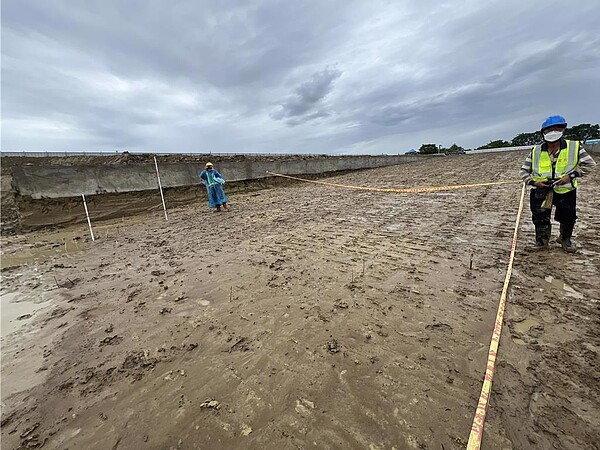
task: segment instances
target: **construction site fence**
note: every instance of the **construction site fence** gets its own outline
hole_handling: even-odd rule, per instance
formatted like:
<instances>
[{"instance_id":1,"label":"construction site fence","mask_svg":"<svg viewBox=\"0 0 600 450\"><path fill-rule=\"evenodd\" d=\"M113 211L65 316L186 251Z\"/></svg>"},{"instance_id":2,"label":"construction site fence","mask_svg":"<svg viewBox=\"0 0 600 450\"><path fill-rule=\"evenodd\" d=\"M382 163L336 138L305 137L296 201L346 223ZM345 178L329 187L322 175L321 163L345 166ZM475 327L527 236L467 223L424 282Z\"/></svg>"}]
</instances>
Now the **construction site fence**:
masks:
<instances>
[{"instance_id":1,"label":"construction site fence","mask_svg":"<svg viewBox=\"0 0 600 450\"><path fill-rule=\"evenodd\" d=\"M296 155L300 155L310 157L331 157L354 156L399 156L407 154L406 152L388 152L364 154L336 153L332 154L314 153L287 153L275 152L271 153L237 152L198 152L194 153L168 152L155 152L151 151L145 152L86 152L64 151L60 152L56 151L35 152L27 151L1 151L0 156L5 157L60 157L83 156L110 156L128 153L134 155L144 155L151 154L157 156L163 156L176 155L197 157L210 155L219 157L252 156L268 157L273 156L282 157ZM472 150L467 150L465 154L470 155L499 152L522 151L528 150L533 147L530 145L526 146L519 146ZM595 153L600 153L600 143L584 143L584 147L589 151Z\"/></svg>"}]
</instances>

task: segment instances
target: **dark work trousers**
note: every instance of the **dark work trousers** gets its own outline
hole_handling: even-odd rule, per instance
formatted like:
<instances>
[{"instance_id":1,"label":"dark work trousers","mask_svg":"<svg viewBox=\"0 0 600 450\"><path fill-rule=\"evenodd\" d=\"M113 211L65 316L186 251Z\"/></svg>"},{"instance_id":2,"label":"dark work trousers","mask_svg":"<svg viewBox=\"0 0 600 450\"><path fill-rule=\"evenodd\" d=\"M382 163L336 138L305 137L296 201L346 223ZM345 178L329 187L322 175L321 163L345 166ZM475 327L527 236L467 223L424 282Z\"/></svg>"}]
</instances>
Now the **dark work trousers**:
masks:
<instances>
[{"instance_id":1,"label":"dark work trousers","mask_svg":"<svg viewBox=\"0 0 600 450\"><path fill-rule=\"evenodd\" d=\"M555 213L555 220L564 225L574 225L577 219L576 212L576 189L563 194L553 193L553 204L556 208ZM551 209L542 209L541 207L549 190L537 188L538 189L531 189L530 196L530 205L532 214L532 218L534 225L551 225Z\"/></svg>"}]
</instances>

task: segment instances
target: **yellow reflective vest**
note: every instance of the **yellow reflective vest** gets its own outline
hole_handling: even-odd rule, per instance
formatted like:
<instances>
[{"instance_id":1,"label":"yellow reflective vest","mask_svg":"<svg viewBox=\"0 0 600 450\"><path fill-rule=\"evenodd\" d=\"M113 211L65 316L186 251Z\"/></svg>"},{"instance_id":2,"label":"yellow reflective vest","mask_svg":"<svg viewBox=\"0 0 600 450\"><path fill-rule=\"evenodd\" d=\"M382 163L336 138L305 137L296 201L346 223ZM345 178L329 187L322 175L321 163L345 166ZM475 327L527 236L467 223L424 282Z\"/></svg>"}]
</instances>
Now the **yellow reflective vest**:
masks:
<instances>
[{"instance_id":1,"label":"yellow reflective vest","mask_svg":"<svg viewBox=\"0 0 600 450\"><path fill-rule=\"evenodd\" d=\"M579 145L579 141L566 140L567 147L560 151L554 167L549 154L547 151L542 151L542 145L536 145L532 150L532 172L531 176L534 181L545 181L560 178L576 169L578 163ZM561 194L568 192L577 188L579 179L575 178L568 184L553 187L555 192Z\"/></svg>"}]
</instances>

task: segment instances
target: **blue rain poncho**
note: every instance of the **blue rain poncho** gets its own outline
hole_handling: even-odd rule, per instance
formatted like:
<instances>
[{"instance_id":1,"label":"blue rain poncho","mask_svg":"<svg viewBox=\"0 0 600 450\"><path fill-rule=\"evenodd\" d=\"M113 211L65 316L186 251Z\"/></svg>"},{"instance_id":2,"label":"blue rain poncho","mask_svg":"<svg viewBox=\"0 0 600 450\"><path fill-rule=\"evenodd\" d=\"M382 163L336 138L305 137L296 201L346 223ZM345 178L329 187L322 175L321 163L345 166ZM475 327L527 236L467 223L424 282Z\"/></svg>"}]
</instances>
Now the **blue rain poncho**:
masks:
<instances>
[{"instance_id":1,"label":"blue rain poncho","mask_svg":"<svg viewBox=\"0 0 600 450\"><path fill-rule=\"evenodd\" d=\"M212 171L203 170L200 174L200 178L203 180L207 190L209 205L212 208L222 205L227 203L227 197L222 186L226 182L218 171L213 169Z\"/></svg>"}]
</instances>

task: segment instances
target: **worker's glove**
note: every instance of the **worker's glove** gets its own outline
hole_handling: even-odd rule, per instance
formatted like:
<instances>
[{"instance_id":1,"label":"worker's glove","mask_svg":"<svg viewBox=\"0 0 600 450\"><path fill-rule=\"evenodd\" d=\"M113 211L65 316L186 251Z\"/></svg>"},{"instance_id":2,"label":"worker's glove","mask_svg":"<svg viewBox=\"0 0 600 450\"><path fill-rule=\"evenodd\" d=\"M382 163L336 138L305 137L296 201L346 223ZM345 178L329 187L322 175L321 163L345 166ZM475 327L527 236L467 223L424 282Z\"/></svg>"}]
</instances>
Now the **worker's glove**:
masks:
<instances>
[{"instance_id":1,"label":"worker's glove","mask_svg":"<svg viewBox=\"0 0 600 450\"><path fill-rule=\"evenodd\" d=\"M572 181L571 177L568 175L566 175L561 178L555 181L554 185L557 186L565 185L571 183Z\"/></svg>"},{"instance_id":2,"label":"worker's glove","mask_svg":"<svg viewBox=\"0 0 600 450\"><path fill-rule=\"evenodd\" d=\"M546 181L538 181L534 183L534 186L538 188L545 189L551 188L554 181L550 180Z\"/></svg>"}]
</instances>

